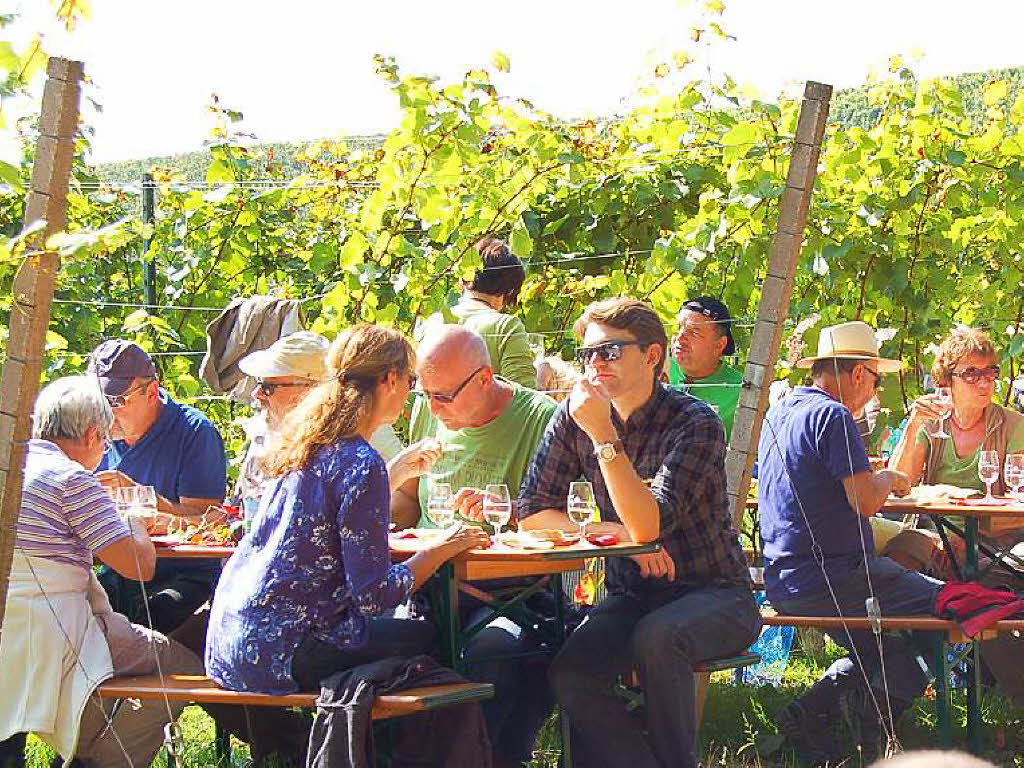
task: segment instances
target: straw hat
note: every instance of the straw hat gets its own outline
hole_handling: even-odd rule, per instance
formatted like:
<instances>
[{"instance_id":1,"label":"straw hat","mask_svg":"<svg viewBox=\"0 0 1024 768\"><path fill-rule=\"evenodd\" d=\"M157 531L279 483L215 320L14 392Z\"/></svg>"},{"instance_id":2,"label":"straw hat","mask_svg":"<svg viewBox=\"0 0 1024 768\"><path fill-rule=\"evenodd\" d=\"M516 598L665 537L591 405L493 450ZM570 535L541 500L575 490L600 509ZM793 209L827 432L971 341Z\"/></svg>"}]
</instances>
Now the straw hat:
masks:
<instances>
[{"instance_id":1,"label":"straw hat","mask_svg":"<svg viewBox=\"0 0 1024 768\"><path fill-rule=\"evenodd\" d=\"M261 378L291 376L299 377L322 383L327 377L326 358L329 347L328 340L318 334L301 330L280 339L267 349L251 353L239 361L239 369L250 377Z\"/></svg>"},{"instance_id":2,"label":"straw hat","mask_svg":"<svg viewBox=\"0 0 1024 768\"><path fill-rule=\"evenodd\" d=\"M867 324L861 321L853 321L823 328L819 336L817 356L800 359L796 365L802 369L810 369L816 360L842 358L860 360L873 360L878 363L878 373L891 373L899 371L902 367L902 362L894 359L882 358L879 353L879 346L873 329Z\"/></svg>"}]
</instances>

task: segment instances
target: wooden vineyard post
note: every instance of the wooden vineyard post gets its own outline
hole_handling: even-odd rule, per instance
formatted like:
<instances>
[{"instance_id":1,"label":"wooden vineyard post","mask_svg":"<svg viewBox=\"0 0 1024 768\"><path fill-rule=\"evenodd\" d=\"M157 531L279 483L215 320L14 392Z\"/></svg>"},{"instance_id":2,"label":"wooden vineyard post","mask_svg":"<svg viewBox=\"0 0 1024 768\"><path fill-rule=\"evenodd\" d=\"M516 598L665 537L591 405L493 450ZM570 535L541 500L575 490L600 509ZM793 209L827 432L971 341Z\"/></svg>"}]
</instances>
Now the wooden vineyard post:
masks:
<instances>
[{"instance_id":1,"label":"wooden vineyard post","mask_svg":"<svg viewBox=\"0 0 1024 768\"><path fill-rule=\"evenodd\" d=\"M2 627L15 541L15 527L21 500L23 463L31 428L31 413L39 385L44 347L59 260L57 254L43 250L49 237L63 229L66 222L67 194L74 152L74 139L79 119L79 83L83 74L83 63L53 57L49 62L44 90L35 158L24 218L25 228L40 220L46 223L27 240L27 255L18 269L13 286L6 357L0 380L0 632Z\"/></svg>"},{"instance_id":2,"label":"wooden vineyard post","mask_svg":"<svg viewBox=\"0 0 1024 768\"><path fill-rule=\"evenodd\" d=\"M740 530L762 423L767 407L769 389L777 361L787 315L829 109L832 86L808 81L805 88L784 191L781 198L777 228L771 244L767 274L762 288L759 308L744 375L746 385L742 391L735 417L726 463L729 500L735 527Z\"/></svg>"}]
</instances>

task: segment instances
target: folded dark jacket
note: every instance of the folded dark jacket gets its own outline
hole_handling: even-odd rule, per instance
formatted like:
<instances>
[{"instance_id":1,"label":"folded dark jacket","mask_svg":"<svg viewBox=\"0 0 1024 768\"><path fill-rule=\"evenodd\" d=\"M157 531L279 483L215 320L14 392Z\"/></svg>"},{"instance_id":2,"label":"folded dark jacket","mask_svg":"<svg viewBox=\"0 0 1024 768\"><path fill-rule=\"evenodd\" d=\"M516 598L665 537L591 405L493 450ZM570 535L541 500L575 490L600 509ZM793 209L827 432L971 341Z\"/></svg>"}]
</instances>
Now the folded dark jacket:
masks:
<instances>
[{"instance_id":1,"label":"folded dark jacket","mask_svg":"<svg viewBox=\"0 0 1024 768\"><path fill-rule=\"evenodd\" d=\"M390 658L356 667L335 674L323 681L307 755L307 768L372 768L374 761L372 706L378 695L413 687L454 684L467 682L452 670L442 667L432 657L421 655L408 658ZM391 762L392 768L410 768L417 766L444 768L491 768L491 751L484 720L479 704L469 703L441 708L418 715L396 719Z\"/></svg>"}]
</instances>

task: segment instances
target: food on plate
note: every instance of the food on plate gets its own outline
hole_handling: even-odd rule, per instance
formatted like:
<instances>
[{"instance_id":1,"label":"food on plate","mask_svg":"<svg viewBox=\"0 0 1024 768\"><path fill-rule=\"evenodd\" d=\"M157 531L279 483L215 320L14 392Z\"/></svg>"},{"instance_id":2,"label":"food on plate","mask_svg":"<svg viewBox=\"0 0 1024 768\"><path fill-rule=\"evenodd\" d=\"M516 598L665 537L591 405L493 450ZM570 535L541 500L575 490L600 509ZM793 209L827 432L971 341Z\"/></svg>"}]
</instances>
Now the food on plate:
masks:
<instances>
[{"instance_id":1,"label":"food on plate","mask_svg":"<svg viewBox=\"0 0 1024 768\"><path fill-rule=\"evenodd\" d=\"M978 491L974 489L963 488L946 484L936 484L934 485L919 485L912 488L908 497L918 502L923 502L956 499L964 499L979 495Z\"/></svg>"},{"instance_id":2,"label":"food on plate","mask_svg":"<svg viewBox=\"0 0 1024 768\"><path fill-rule=\"evenodd\" d=\"M540 530L529 531L531 535L538 539L552 542L556 546L568 546L579 541L579 534L568 532L558 529L538 529Z\"/></svg>"},{"instance_id":3,"label":"food on plate","mask_svg":"<svg viewBox=\"0 0 1024 768\"><path fill-rule=\"evenodd\" d=\"M587 541L596 546L611 546L616 544L620 541L617 536L613 534L592 534L587 536Z\"/></svg>"},{"instance_id":4,"label":"food on plate","mask_svg":"<svg viewBox=\"0 0 1024 768\"><path fill-rule=\"evenodd\" d=\"M501 544L506 547L518 549L532 549L536 550L553 548L555 545L553 541L537 537L534 532L518 531L512 531L514 532L504 533L501 538Z\"/></svg>"}]
</instances>

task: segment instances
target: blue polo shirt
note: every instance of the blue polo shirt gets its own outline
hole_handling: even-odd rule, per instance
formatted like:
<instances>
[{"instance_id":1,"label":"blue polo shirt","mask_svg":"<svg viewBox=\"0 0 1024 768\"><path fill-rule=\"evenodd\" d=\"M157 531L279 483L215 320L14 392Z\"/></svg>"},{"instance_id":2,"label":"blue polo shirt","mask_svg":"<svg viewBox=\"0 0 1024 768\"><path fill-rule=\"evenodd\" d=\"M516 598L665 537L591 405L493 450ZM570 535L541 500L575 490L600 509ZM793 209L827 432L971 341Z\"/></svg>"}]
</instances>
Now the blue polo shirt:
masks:
<instances>
[{"instance_id":1,"label":"blue polo shirt","mask_svg":"<svg viewBox=\"0 0 1024 768\"><path fill-rule=\"evenodd\" d=\"M821 570L813 555L811 531L820 548L830 581L857 568L865 553L874 555L873 540L868 519L854 512L847 499L842 479L871 469L865 448L849 409L825 392L815 387L799 387L769 410L761 432L758 451L758 490L760 525L765 563L764 579L768 600L822 592L827 587Z\"/></svg>"},{"instance_id":2,"label":"blue polo shirt","mask_svg":"<svg viewBox=\"0 0 1024 768\"><path fill-rule=\"evenodd\" d=\"M164 390L160 389L162 405L156 421L138 442L131 446L121 440L115 440L104 456L97 470L118 470L140 484L153 486L158 494L177 504L182 497L208 498L225 498L227 462L222 439L217 429L204 414L192 407L175 402ZM219 561L202 559L190 562L165 560L158 562L158 578L183 570L219 573Z\"/></svg>"}]
</instances>

